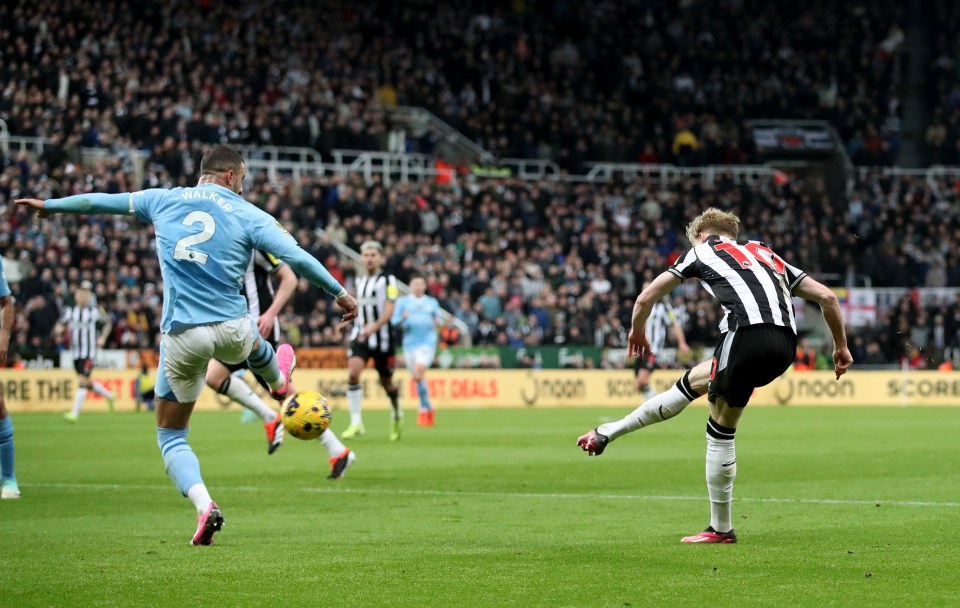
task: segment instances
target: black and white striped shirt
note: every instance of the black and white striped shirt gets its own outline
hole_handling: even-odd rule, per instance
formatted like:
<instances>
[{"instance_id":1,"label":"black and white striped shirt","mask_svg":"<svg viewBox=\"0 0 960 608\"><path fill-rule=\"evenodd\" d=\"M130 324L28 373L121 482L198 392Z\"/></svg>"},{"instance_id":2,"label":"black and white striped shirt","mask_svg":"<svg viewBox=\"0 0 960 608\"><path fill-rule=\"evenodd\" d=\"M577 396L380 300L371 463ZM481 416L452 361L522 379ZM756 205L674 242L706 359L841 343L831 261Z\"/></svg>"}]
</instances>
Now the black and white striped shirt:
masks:
<instances>
[{"instance_id":1,"label":"black and white striped shirt","mask_svg":"<svg viewBox=\"0 0 960 608\"><path fill-rule=\"evenodd\" d=\"M355 280L357 297L359 304L359 312L350 336L351 341L356 340L363 327L378 320L385 314L384 310L387 302L395 301L399 295L399 291L396 278L392 275L385 275L378 273L372 276L357 276ZM367 345L372 351L393 352L394 348L390 323L387 322L376 332L367 339Z\"/></svg>"},{"instance_id":2,"label":"black and white striped shirt","mask_svg":"<svg viewBox=\"0 0 960 608\"><path fill-rule=\"evenodd\" d=\"M676 321L676 317L672 307L666 302L661 300L655 304L645 324L645 334L651 346L651 351L655 354L659 354L663 350L668 333Z\"/></svg>"},{"instance_id":3,"label":"black and white striped shirt","mask_svg":"<svg viewBox=\"0 0 960 608\"><path fill-rule=\"evenodd\" d=\"M80 307L76 306L65 307L59 322L66 326L70 334L70 346L73 359L92 359L96 357L98 336L97 329L98 325L105 320L99 308L95 306Z\"/></svg>"},{"instance_id":4,"label":"black and white striped shirt","mask_svg":"<svg viewBox=\"0 0 960 608\"><path fill-rule=\"evenodd\" d=\"M708 292L719 300L724 311L719 328L723 334L748 325L771 324L790 328L796 333L795 315L791 292L807 274L786 263L768 247L759 241L737 241L711 234L705 241L686 252L669 270L682 280L688 278L699 278Z\"/></svg>"},{"instance_id":5,"label":"black and white striped shirt","mask_svg":"<svg viewBox=\"0 0 960 608\"><path fill-rule=\"evenodd\" d=\"M243 280L243 293L247 299L249 312L253 319L258 319L262 312L266 310L272 305L275 293L272 277L284 263L271 254L257 249L252 256ZM273 341L280 341L280 328L278 319L274 319Z\"/></svg>"}]
</instances>

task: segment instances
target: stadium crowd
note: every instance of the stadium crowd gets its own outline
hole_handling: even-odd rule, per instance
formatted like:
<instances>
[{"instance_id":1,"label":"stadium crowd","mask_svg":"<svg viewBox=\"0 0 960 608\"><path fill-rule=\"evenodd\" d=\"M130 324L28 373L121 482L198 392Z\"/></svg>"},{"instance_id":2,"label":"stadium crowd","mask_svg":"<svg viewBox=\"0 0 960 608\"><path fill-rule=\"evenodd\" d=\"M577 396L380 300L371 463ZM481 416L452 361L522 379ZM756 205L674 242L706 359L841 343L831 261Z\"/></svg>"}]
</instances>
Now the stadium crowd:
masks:
<instances>
[{"instance_id":1,"label":"stadium crowd","mask_svg":"<svg viewBox=\"0 0 960 608\"><path fill-rule=\"evenodd\" d=\"M415 132L391 116L389 108L397 104L424 106L498 156L550 159L577 173L586 160L697 165L753 162L757 152L743 121L759 118L820 118L832 121L856 162L873 165L891 164L899 147L903 4L894 1L793 3L738 0L719 2L571 2L531 0L506 4L475 2L437 4L433 2L305 3L291 0L220 5L204 0L174 0L158 3L37 0L0 6L0 116L12 134L53 138L68 148L133 146L167 158L172 173L190 142L313 147L326 154L335 149L435 152L438 142L434 131Z\"/></svg>"},{"instance_id":2,"label":"stadium crowd","mask_svg":"<svg viewBox=\"0 0 960 608\"><path fill-rule=\"evenodd\" d=\"M891 177L878 172L860 174L847 208L832 207L816 182L761 180L746 186L721 177L710 184L698 178L683 178L667 183L614 183L528 182L513 178L481 179L456 185L366 182L358 175L271 180L264 174L251 175L245 197L274 215L339 279L352 286L353 264L338 256L334 240L356 249L367 237L384 241L390 254L386 269L405 281L414 270L427 274L430 292L468 326L475 345L583 344L613 347L624 346L633 299L644 282L666 267L688 246L682 233L689 218L708 205L738 211L743 221L741 236L770 242L788 261L835 286L960 287L960 208L956 186L947 180ZM18 301L18 325L11 350L27 361L62 344L63 337L50 334L59 311L81 280L93 281L98 299L115 321L109 346L140 348L156 346L162 286L150 229L129 218L58 216L54 222L39 223L21 212L1 216L0 243L5 273ZM91 169L56 170L50 158L10 160L0 175L0 204L26 194L47 198L89 191L119 192L139 189L122 158L112 158ZM300 347L343 344L331 321L336 315L329 300L302 281L281 319L289 340ZM683 285L674 298L691 343L709 345L717 339L718 307L692 285ZM875 326L853 340L854 346L892 363L907 353L900 315ZM960 312L950 307L910 315L909 327L930 327L930 344L960 348ZM176 184L167 172L152 176L162 187ZM938 317L949 332L934 331Z\"/></svg>"},{"instance_id":3,"label":"stadium crowd","mask_svg":"<svg viewBox=\"0 0 960 608\"><path fill-rule=\"evenodd\" d=\"M931 68L931 78L930 97L933 107L932 118L926 132L926 140L930 153L929 163L933 164L960 165L960 43L956 39L955 33L960 25L960 11L955 3L942 0L933 3L933 17L931 21L935 24L934 59Z\"/></svg>"},{"instance_id":4,"label":"stadium crowd","mask_svg":"<svg viewBox=\"0 0 960 608\"><path fill-rule=\"evenodd\" d=\"M0 7L0 117L11 134L51 139L39 159L0 153L0 203L24 193L47 197L93 190L110 192L193 184L203 145L214 143L316 147L324 155L337 148L437 153L436 133L412 131L390 115L395 104L426 107L498 156L551 159L575 173L589 160L689 165L750 163L758 157L743 121L763 117L823 118L833 122L856 163L890 165L899 147L904 8L900 2L773 3L757 0L575 3L530 1L508 3L357 3L244 2L224 8L206 0L154 3L39 0ZM389 270L405 280L413 269L428 273L431 293L468 326L476 344L624 344L632 299L644 281L668 265L686 245L681 231L688 218L708 204L738 211L744 220L743 235L768 241L790 261L834 285L960 287L956 188L949 181L886 177L879 173L860 174L847 207L834 208L816 183L762 181L748 186L686 178L666 184L582 184L487 178L457 186L367 183L358 176L272 181L254 175L246 195L282 221L335 275L350 282L354 267L337 255L333 240L355 247L371 235L389 245ZM110 346L150 347L156 344L162 285L149 230L126 218L62 219L41 226L21 214L0 219L0 253L18 300L18 325L13 348L23 359L56 348L63 336L50 336L57 313L82 279L95 282L99 301L115 319ZM960 90L953 4L937 3L933 94L937 109L926 136L937 162L960 163ZM887 317L853 338L854 357L895 361L908 354L901 325L929 329L929 345L960 348L955 307L942 305ZM282 319L290 340L299 345L339 344L329 301L302 282ZM710 345L716 337L717 307L685 285L675 298L691 342ZM145 183L135 183L130 147L149 153ZM96 169L81 168L81 149L103 148L110 153Z\"/></svg>"}]
</instances>

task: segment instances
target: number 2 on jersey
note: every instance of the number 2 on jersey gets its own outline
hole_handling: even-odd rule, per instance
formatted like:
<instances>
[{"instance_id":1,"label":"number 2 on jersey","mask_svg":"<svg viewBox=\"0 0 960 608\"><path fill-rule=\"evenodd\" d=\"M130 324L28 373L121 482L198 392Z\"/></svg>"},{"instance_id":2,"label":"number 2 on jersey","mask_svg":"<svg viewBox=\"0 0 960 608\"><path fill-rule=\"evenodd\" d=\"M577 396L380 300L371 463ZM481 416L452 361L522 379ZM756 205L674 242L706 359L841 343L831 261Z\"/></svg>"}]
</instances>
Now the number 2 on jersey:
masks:
<instances>
[{"instance_id":1,"label":"number 2 on jersey","mask_svg":"<svg viewBox=\"0 0 960 608\"><path fill-rule=\"evenodd\" d=\"M174 253L174 259L190 261L205 265L208 259L208 254L190 249L188 247L201 244L211 239L216 231L216 222L210 214L203 211L193 211L186 216L182 222L183 225L191 226L199 222L204 226L201 232L184 237L177 242Z\"/></svg>"},{"instance_id":2,"label":"number 2 on jersey","mask_svg":"<svg viewBox=\"0 0 960 608\"><path fill-rule=\"evenodd\" d=\"M743 250L745 249L751 253L754 258L778 273L783 273L785 268L784 263L771 249L757 242L749 242L742 246L734 243L726 242L721 242L713 246L718 251L722 251L726 252L744 268L752 267L752 262ZM763 254L763 253L769 254L770 261Z\"/></svg>"}]
</instances>

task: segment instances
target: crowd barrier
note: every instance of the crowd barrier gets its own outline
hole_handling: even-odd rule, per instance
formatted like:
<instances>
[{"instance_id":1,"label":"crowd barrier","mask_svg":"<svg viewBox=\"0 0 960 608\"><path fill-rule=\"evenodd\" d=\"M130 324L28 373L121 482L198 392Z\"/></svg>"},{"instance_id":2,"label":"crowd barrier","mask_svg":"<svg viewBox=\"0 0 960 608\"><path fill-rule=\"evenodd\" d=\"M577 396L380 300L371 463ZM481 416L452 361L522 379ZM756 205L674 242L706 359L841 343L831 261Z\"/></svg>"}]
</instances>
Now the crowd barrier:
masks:
<instances>
[{"instance_id":1,"label":"crowd barrier","mask_svg":"<svg viewBox=\"0 0 960 608\"><path fill-rule=\"evenodd\" d=\"M631 372L622 370L431 370L426 377L432 401L440 408L580 407L636 407L641 401L635 390ZM953 406L960 404L960 372L899 372L863 371L849 373L837 382L831 372L792 372L755 392L750 406L865 405L897 406L918 405ZM13 412L67 411L71 406L77 387L76 375L70 370L20 370L0 369L0 384L8 409ZM296 372L295 380L299 390L316 390L328 396L335 408L346 409L346 370L304 369ZM133 370L95 370L92 376L118 395L117 410L134 410L134 388L137 372ZM367 371L361 378L365 409L386 409L389 401L374 373ZM405 406L412 409L417 402L416 389L407 371L398 371L396 377L401 386ZM197 410L213 410L228 406L227 399L206 388L197 404ZM652 382L658 392L668 389L678 378L677 370L666 370L653 373ZM107 401L91 393L84 411L105 411Z\"/></svg>"}]
</instances>

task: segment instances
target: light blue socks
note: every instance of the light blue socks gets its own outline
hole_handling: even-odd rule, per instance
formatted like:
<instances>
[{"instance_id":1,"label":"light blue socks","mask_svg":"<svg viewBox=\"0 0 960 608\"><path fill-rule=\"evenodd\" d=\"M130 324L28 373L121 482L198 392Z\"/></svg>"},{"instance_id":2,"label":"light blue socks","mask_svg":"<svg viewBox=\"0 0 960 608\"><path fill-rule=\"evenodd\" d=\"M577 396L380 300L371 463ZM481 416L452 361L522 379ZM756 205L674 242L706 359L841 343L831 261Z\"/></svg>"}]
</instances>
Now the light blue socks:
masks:
<instances>
[{"instance_id":1,"label":"light blue socks","mask_svg":"<svg viewBox=\"0 0 960 608\"><path fill-rule=\"evenodd\" d=\"M429 398L429 393L427 385L424 380L420 380L417 384L417 390L420 401L420 409L428 411L432 409L432 407Z\"/></svg>"},{"instance_id":2,"label":"light blue socks","mask_svg":"<svg viewBox=\"0 0 960 608\"><path fill-rule=\"evenodd\" d=\"M196 484L203 484L198 459L186 440L189 430L188 428L180 429L157 428L158 443L163 459L166 471L174 483L183 495L187 496L188 490Z\"/></svg>"},{"instance_id":3,"label":"light blue socks","mask_svg":"<svg viewBox=\"0 0 960 608\"><path fill-rule=\"evenodd\" d=\"M15 459L12 417L8 416L0 420L0 482L9 480L15 482L16 478L14 470Z\"/></svg>"},{"instance_id":4,"label":"light blue socks","mask_svg":"<svg viewBox=\"0 0 960 608\"><path fill-rule=\"evenodd\" d=\"M250 354L247 360L250 369L270 385L273 386L282 379L273 347L265 340L261 339L259 348Z\"/></svg>"}]
</instances>

